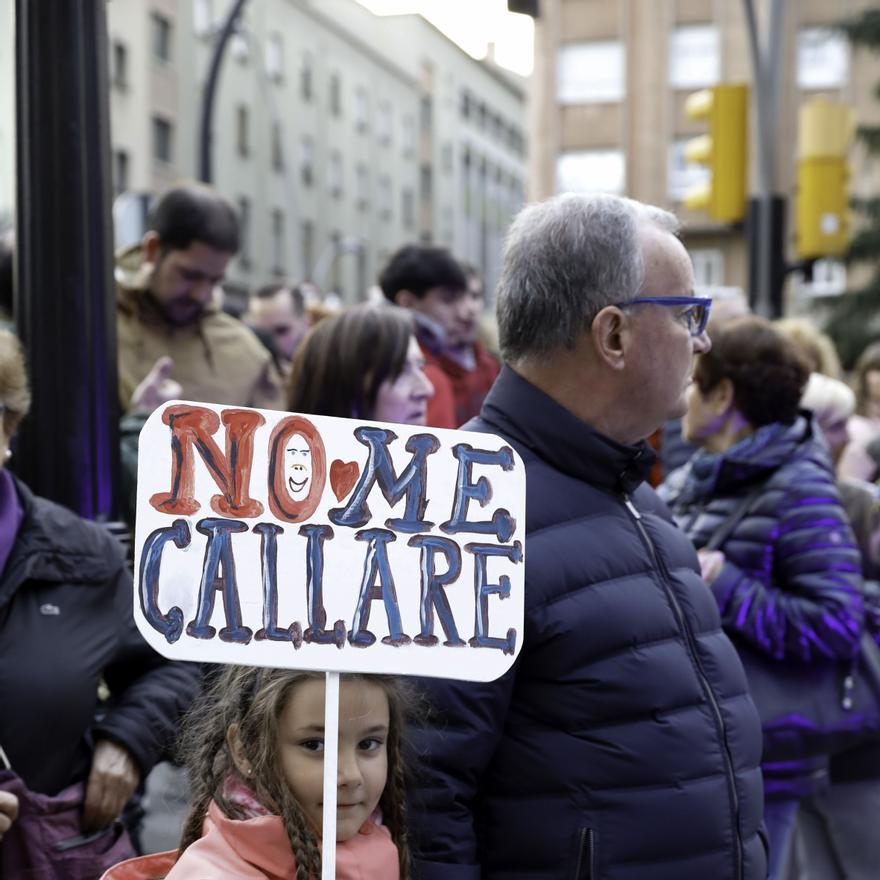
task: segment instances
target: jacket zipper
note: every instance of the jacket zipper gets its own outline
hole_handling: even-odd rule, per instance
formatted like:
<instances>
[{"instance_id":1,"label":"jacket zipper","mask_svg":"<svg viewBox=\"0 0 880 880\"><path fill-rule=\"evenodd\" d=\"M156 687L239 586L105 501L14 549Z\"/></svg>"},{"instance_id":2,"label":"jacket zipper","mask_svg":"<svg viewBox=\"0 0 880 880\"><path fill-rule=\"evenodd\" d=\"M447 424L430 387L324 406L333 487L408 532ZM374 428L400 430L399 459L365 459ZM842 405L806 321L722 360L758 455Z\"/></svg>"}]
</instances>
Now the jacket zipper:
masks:
<instances>
[{"instance_id":1,"label":"jacket zipper","mask_svg":"<svg viewBox=\"0 0 880 880\"><path fill-rule=\"evenodd\" d=\"M691 659L709 703L722 736L728 785L736 823L735 846L735 877L743 878L743 858L740 825L740 807L726 725L713 690L703 669L696 646L693 632L688 624L671 584L671 578L642 522L641 514L632 503L628 495L623 493L625 506L633 518L637 529L652 558L657 569L662 575L663 587L677 618L680 627L685 634Z\"/></svg>"},{"instance_id":2,"label":"jacket zipper","mask_svg":"<svg viewBox=\"0 0 880 880\"><path fill-rule=\"evenodd\" d=\"M579 834L579 838L578 855L574 877L574 880L593 880L594 834L591 828L581 828Z\"/></svg>"}]
</instances>

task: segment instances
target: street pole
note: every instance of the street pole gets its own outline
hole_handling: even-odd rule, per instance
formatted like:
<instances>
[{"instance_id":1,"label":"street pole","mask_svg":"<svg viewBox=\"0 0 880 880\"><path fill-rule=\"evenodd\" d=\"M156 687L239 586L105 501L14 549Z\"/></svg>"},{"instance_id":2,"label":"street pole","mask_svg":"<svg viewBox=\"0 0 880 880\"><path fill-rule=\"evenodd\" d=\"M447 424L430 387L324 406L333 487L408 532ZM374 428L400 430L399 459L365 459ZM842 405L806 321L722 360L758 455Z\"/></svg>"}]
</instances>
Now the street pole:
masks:
<instances>
[{"instance_id":1,"label":"street pole","mask_svg":"<svg viewBox=\"0 0 880 880\"><path fill-rule=\"evenodd\" d=\"M35 493L49 498L88 518L111 520L115 517L119 467L117 354L111 215L111 168L105 1L51 2L44 0L16 0L17 214L15 320L28 357L33 403L29 417L23 423L11 464Z\"/></svg>"},{"instance_id":2,"label":"street pole","mask_svg":"<svg viewBox=\"0 0 880 880\"><path fill-rule=\"evenodd\" d=\"M785 199L776 192L775 148L778 141L779 89L782 66L781 46L784 29L785 0L770 0L770 19L766 42L762 43L753 0L743 0L747 21L755 84L758 160L757 192L750 205L748 223L750 301L755 313L770 318L780 317L782 310L782 291L785 275Z\"/></svg>"},{"instance_id":3,"label":"street pole","mask_svg":"<svg viewBox=\"0 0 880 880\"><path fill-rule=\"evenodd\" d=\"M206 184L212 183L212 137L211 133L215 95L226 46L237 27L238 20L247 0L234 0L215 45L203 93L199 143L199 179Z\"/></svg>"}]
</instances>

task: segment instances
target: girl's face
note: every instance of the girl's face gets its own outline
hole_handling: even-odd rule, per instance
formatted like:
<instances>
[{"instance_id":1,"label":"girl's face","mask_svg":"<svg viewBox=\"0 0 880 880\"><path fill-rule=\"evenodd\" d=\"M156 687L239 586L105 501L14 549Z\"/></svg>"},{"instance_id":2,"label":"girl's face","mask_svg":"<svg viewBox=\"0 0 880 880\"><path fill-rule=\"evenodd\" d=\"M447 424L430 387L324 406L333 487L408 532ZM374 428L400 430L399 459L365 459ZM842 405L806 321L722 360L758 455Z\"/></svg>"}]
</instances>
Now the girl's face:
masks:
<instances>
[{"instance_id":1,"label":"girl's face","mask_svg":"<svg viewBox=\"0 0 880 880\"><path fill-rule=\"evenodd\" d=\"M415 337L411 336L406 357L400 374L394 379L387 379L379 386L372 418L377 421L395 422L400 424L425 425L427 405L434 392L433 386L423 371L425 364L424 358Z\"/></svg>"},{"instance_id":2,"label":"girl's face","mask_svg":"<svg viewBox=\"0 0 880 880\"><path fill-rule=\"evenodd\" d=\"M388 767L387 744L389 729L389 706L385 690L366 679L344 680L340 682L338 766L337 779L337 842L343 842L353 837L376 809L386 784ZM290 789L319 836L323 826L324 679L313 679L296 685L279 718L279 742L281 767Z\"/></svg>"}]
</instances>

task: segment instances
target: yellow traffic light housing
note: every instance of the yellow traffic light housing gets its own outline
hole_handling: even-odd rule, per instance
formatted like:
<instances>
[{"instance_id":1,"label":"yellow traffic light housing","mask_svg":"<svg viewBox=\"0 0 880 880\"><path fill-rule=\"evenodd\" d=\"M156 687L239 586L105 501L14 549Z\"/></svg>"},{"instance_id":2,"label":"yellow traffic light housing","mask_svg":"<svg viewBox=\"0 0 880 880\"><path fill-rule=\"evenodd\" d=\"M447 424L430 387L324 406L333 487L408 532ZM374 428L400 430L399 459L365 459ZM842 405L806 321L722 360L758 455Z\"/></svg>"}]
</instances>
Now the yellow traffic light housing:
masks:
<instances>
[{"instance_id":1,"label":"yellow traffic light housing","mask_svg":"<svg viewBox=\"0 0 880 880\"><path fill-rule=\"evenodd\" d=\"M710 174L709 182L693 188L686 193L683 202L687 208L706 211L714 219L726 222L736 222L742 220L746 212L746 191L748 132L748 86L728 84L713 87L691 94L685 102L685 113L690 119L707 120L708 133L688 141L685 147L685 161L706 166Z\"/></svg>"},{"instance_id":2,"label":"yellow traffic light housing","mask_svg":"<svg viewBox=\"0 0 880 880\"><path fill-rule=\"evenodd\" d=\"M842 256L848 244L848 194L849 172L847 154L852 134L852 112L848 106L818 96L804 104L799 110L798 151L798 172L796 248L798 255L804 259Z\"/></svg>"}]
</instances>

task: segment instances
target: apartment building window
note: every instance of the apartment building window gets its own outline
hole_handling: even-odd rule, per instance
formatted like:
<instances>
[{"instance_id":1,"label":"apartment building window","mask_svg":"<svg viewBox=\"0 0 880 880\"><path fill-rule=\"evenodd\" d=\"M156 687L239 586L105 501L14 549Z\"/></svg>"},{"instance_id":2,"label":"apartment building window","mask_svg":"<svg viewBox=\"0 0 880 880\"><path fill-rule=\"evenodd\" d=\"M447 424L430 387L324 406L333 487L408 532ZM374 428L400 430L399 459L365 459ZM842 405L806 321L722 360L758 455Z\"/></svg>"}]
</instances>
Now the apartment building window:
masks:
<instances>
[{"instance_id":1,"label":"apartment building window","mask_svg":"<svg viewBox=\"0 0 880 880\"><path fill-rule=\"evenodd\" d=\"M241 196L237 201L239 225L240 227L240 247L239 256L242 267L249 268L251 261L251 205L249 197Z\"/></svg>"},{"instance_id":2,"label":"apartment building window","mask_svg":"<svg viewBox=\"0 0 880 880\"><path fill-rule=\"evenodd\" d=\"M329 86L329 108L332 115L336 116L340 116L342 112L342 105L341 92L342 88L340 75L337 72L330 75Z\"/></svg>"},{"instance_id":3,"label":"apartment building window","mask_svg":"<svg viewBox=\"0 0 880 880\"><path fill-rule=\"evenodd\" d=\"M669 83L674 88L699 88L717 84L720 77L720 45L718 28L712 24L676 27L671 33L669 44Z\"/></svg>"},{"instance_id":4,"label":"apartment building window","mask_svg":"<svg viewBox=\"0 0 880 880\"><path fill-rule=\"evenodd\" d=\"M402 119L402 126L403 154L405 158L410 158L415 155L416 139L415 118L410 114L405 114Z\"/></svg>"},{"instance_id":5,"label":"apartment building window","mask_svg":"<svg viewBox=\"0 0 880 880\"><path fill-rule=\"evenodd\" d=\"M379 178L378 187L379 209L380 219L387 221L391 220L393 208L392 207L392 185L390 175L384 174Z\"/></svg>"},{"instance_id":6,"label":"apartment building window","mask_svg":"<svg viewBox=\"0 0 880 880\"><path fill-rule=\"evenodd\" d=\"M338 198L342 197L343 187L343 166L342 157L338 150L333 150L330 154L329 158L328 173L328 186L331 196Z\"/></svg>"},{"instance_id":7,"label":"apartment building window","mask_svg":"<svg viewBox=\"0 0 880 880\"><path fill-rule=\"evenodd\" d=\"M407 187L403 189L401 194L402 220L403 225L406 230L412 230L415 226L416 219L415 216L415 195L413 190Z\"/></svg>"},{"instance_id":8,"label":"apartment building window","mask_svg":"<svg viewBox=\"0 0 880 880\"><path fill-rule=\"evenodd\" d=\"M470 94L467 90L463 90L461 94L460 112L463 119L468 119L471 114L471 109L472 103Z\"/></svg>"},{"instance_id":9,"label":"apartment building window","mask_svg":"<svg viewBox=\"0 0 880 880\"><path fill-rule=\"evenodd\" d=\"M128 87L128 51L126 45L120 41L114 41L112 49L112 60L111 81L113 86L119 90L124 92Z\"/></svg>"},{"instance_id":10,"label":"apartment building window","mask_svg":"<svg viewBox=\"0 0 880 880\"><path fill-rule=\"evenodd\" d=\"M283 211L277 208L272 210L270 219L271 235L271 251L270 260L272 273L279 276L284 275L284 234L285 220Z\"/></svg>"},{"instance_id":11,"label":"apartment building window","mask_svg":"<svg viewBox=\"0 0 880 880\"><path fill-rule=\"evenodd\" d=\"M393 127L393 115L391 103L385 100L379 104L378 113L378 136L380 144L384 146L390 145L392 141Z\"/></svg>"},{"instance_id":12,"label":"apartment building window","mask_svg":"<svg viewBox=\"0 0 880 880\"><path fill-rule=\"evenodd\" d=\"M151 12L152 43L153 55L159 60L168 63L171 59L171 48L172 28L171 21L165 16L157 12Z\"/></svg>"},{"instance_id":13,"label":"apartment building window","mask_svg":"<svg viewBox=\"0 0 880 880\"><path fill-rule=\"evenodd\" d=\"M369 205L369 174L367 166L362 163L358 163L356 170L356 208L361 211L366 211Z\"/></svg>"},{"instance_id":14,"label":"apartment building window","mask_svg":"<svg viewBox=\"0 0 880 880\"><path fill-rule=\"evenodd\" d=\"M556 169L556 192L599 192L615 194L623 194L625 187L625 160L623 151L618 149L565 151L557 158Z\"/></svg>"},{"instance_id":15,"label":"apartment building window","mask_svg":"<svg viewBox=\"0 0 880 880\"><path fill-rule=\"evenodd\" d=\"M710 172L708 168L688 163L685 158L685 149L689 139L685 138L675 140L669 144L667 156L667 193L670 198L677 201L682 200L687 192L692 188L709 182Z\"/></svg>"},{"instance_id":16,"label":"apartment building window","mask_svg":"<svg viewBox=\"0 0 880 880\"><path fill-rule=\"evenodd\" d=\"M312 100L314 90L313 85L313 56L308 52L304 52L300 69L300 95L303 100L308 102Z\"/></svg>"},{"instance_id":17,"label":"apartment building window","mask_svg":"<svg viewBox=\"0 0 880 880\"><path fill-rule=\"evenodd\" d=\"M847 286L847 276L846 265L842 262L830 259L822 259L815 262L813 266L812 282L801 281L798 285L799 290L810 296L831 296L844 294Z\"/></svg>"},{"instance_id":18,"label":"apartment building window","mask_svg":"<svg viewBox=\"0 0 880 880\"><path fill-rule=\"evenodd\" d=\"M302 182L306 186L312 186L314 179L314 142L310 135L305 135L301 138L300 147L300 169Z\"/></svg>"},{"instance_id":19,"label":"apartment building window","mask_svg":"<svg viewBox=\"0 0 880 880\"><path fill-rule=\"evenodd\" d=\"M250 55L250 47L247 38L241 33L236 33L231 36L229 46L232 57L238 62L243 65L247 63Z\"/></svg>"},{"instance_id":20,"label":"apartment building window","mask_svg":"<svg viewBox=\"0 0 880 880\"><path fill-rule=\"evenodd\" d=\"M441 151L441 162L444 173L451 174L454 169L454 151L453 144L448 141L443 143Z\"/></svg>"},{"instance_id":21,"label":"apartment building window","mask_svg":"<svg viewBox=\"0 0 880 880\"><path fill-rule=\"evenodd\" d=\"M165 163L171 163L173 156L173 127L171 122L160 116L154 116L152 119L152 128L153 156L155 160Z\"/></svg>"},{"instance_id":22,"label":"apartment building window","mask_svg":"<svg viewBox=\"0 0 880 880\"><path fill-rule=\"evenodd\" d=\"M849 52L847 41L843 35L826 28L814 27L802 29L798 34L797 53L797 84L802 89L840 88L846 85L848 80Z\"/></svg>"},{"instance_id":23,"label":"apartment building window","mask_svg":"<svg viewBox=\"0 0 880 880\"><path fill-rule=\"evenodd\" d=\"M722 250L712 248L710 249L693 249L689 251L693 265L695 285L695 290L704 290L721 287L724 283L724 256Z\"/></svg>"},{"instance_id":24,"label":"apartment building window","mask_svg":"<svg viewBox=\"0 0 880 880\"><path fill-rule=\"evenodd\" d=\"M119 195L129 189L129 172L130 164L128 151L122 150L115 150L113 153L113 176L114 194Z\"/></svg>"},{"instance_id":25,"label":"apartment building window","mask_svg":"<svg viewBox=\"0 0 880 880\"><path fill-rule=\"evenodd\" d=\"M271 140L271 160L273 171L280 172L284 170L284 163L283 142L282 127L280 122L272 122L270 138Z\"/></svg>"},{"instance_id":26,"label":"apartment building window","mask_svg":"<svg viewBox=\"0 0 880 880\"><path fill-rule=\"evenodd\" d=\"M238 156L245 157L249 155L249 113L247 105L239 105L236 109L236 138Z\"/></svg>"},{"instance_id":27,"label":"apartment building window","mask_svg":"<svg viewBox=\"0 0 880 880\"><path fill-rule=\"evenodd\" d=\"M562 104L603 103L622 101L625 92L624 47L620 41L596 41L564 45L557 52L557 100Z\"/></svg>"},{"instance_id":28,"label":"apartment building window","mask_svg":"<svg viewBox=\"0 0 880 880\"><path fill-rule=\"evenodd\" d=\"M428 96L422 96L420 103L420 130L424 133L428 133L432 130L433 122L433 104L432 99Z\"/></svg>"},{"instance_id":29,"label":"apartment building window","mask_svg":"<svg viewBox=\"0 0 880 880\"><path fill-rule=\"evenodd\" d=\"M360 132L366 132L368 129L369 117L368 96L365 87L359 87L355 90L354 109L354 119L356 130Z\"/></svg>"},{"instance_id":30,"label":"apartment building window","mask_svg":"<svg viewBox=\"0 0 880 880\"><path fill-rule=\"evenodd\" d=\"M200 37L204 37L210 34L214 24L213 4L211 0L195 0L193 7L193 23L195 34Z\"/></svg>"},{"instance_id":31,"label":"apartment building window","mask_svg":"<svg viewBox=\"0 0 880 880\"><path fill-rule=\"evenodd\" d=\"M311 274L314 267L314 224L308 220L304 220L301 225L301 252L302 270L303 274L306 279L311 279Z\"/></svg>"},{"instance_id":32,"label":"apartment building window","mask_svg":"<svg viewBox=\"0 0 880 880\"><path fill-rule=\"evenodd\" d=\"M269 79L275 82L280 82L283 78L283 42L280 34L275 33L270 35L267 40L265 60L266 72Z\"/></svg>"}]
</instances>

